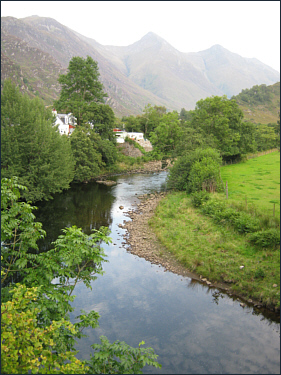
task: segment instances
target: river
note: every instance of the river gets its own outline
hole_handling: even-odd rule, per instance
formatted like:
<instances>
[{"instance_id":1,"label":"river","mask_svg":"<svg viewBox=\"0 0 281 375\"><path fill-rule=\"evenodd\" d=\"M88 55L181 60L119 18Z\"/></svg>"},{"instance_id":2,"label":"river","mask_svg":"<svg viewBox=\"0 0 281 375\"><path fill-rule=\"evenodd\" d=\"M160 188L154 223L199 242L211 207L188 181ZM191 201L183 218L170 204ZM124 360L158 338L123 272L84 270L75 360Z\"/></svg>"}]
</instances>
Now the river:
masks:
<instances>
[{"instance_id":1,"label":"river","mask_svg":"<svg viewBox=\"0 0 281 375\"><path fill-rule=\"evenodd\" d=\"M163 190L166 176L166 172L152 174L120 176L111 178L117 180L117 185L110 187L93 183L73 187L69 190L55 196L54 200L37 204L39 209L35 212L38 221L43 222L43 227L47 232L47 237L39 246L48 251L51 242L57 238L62 228L73 225L80 227L87 233L102 226L108 226L111 231L112 244L103 246L108 259L103 268L106 273L92 283L92 290L88 289L82 284L77 285L74 292L76 298L73 303L75 310L70 317L73 323L81 308L88 312L93 309L100 313L99 328L85 330L89 337L82 339L77 345L79 359L87 359L91 351L90 344L99 343L99 336L104 335L112 342L116 340L124 341L132 346L137 347L139 342L145 340L145 346L153 347L158 356L158 362L162 364L162 369L145 367L143 373L176 374L276 374L280 373L280 325L275 315L264 314L250 306L241 307L240 302L215 288L211 288L187 277L180 276L164 270L161 266L153 264L128 252L122 236L126 231L117 226L125 220L131 220L123 214L129 209L134 209L139 202L138 195ZM118 207L124 206L123 211Z\"/></svg>"}]
</instances>

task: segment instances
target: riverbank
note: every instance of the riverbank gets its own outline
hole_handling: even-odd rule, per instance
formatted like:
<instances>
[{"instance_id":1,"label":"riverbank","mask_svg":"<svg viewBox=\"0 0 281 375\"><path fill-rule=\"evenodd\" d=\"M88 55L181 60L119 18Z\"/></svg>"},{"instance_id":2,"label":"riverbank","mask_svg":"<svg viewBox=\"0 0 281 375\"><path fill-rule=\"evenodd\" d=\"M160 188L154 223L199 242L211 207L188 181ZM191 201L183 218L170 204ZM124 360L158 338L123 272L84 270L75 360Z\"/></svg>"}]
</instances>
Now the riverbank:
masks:
<instances>
[{"instance_id":1,"label":"riverbank","mask_svg":"<svg viewBox=\"0 0 281 375\"><path fill-rule=\"evenodd\" d=\"M141 173L147 174L152 173L156 173L164 171L171 167L171 162L170 160L160 161L162 160L154 161L144 162L137 166L137 168L135 164L130 166L124 163L120 163L117 168L113 171L109 171L101 174L95 178L96 181L100 181L105 180L109 177L111 177L119 175L127 175Z\"/></svg>"},{"instance_id":2,"label":"riverbank","mask_svg":"<svg viewBox=\"0 0 281 375\"><path fill-rule=\"evenodd\" d=\"M262 300L262 298L255 298L258 294L254 292L258 287L255 283L259 284L258 280L250 280L248 285L249 289L244 289L245 285L241 288L241 280L235 282L232 271L234 267L236 273L245 271L239 258L240 266L236 264L235 257L235 253L231 254L232 259L228 259L229 264L232 264L231 270L220 263L221 258L228 255L215 244L218 249L217 254L206 254L211 258L207 261L204 257L205 263L205 268L202 260L198 260L191 249L189 256L189 263L181 258L178 254L173 255L172 250L164 247L165 241L161 240L161 236L155 222L159 222L160 228L167 224L162 222L161 217L156 217L155 213L159 204L165 196L165 192L148 196L143 196L138 198L143 198L137 209L125 213L131 220L124 223L123 228L127 229L127 234L124 236L128 249L131 253L144 258L152 263L161 265L168 271L181 275L186 276L205 284L210 288L218 288L225 291L235 299L239 298L242 307L249 305L258 310L262 310L280 312L279 307L271 300ZM200 247L200 239L206 240L208 244L215 241L208 232L207 236L202 233L204 219L197 214L201 224L201 230L198 223L194 221L194 225L189 229L195 235ZM166 228L169 233L173 233L178 230L176 221L172 216L169 220L170 228ZM215 268L221 269L222 278L218 278ZM220 235L214 231L214 227L212 227L213 234L216 238ZM233 248L238 246L231 237ZM246 272L248 272L248 264L245 258ZM270 287L276 291L278 285ZM164 202L169 200L169 193ZM180 240L183 244L185 239ZM210 221L206 217L206 222ZM206 245L202 251L206 250ZM196 268L196 272L192 271Z\"/></svg>"}]
</instances>

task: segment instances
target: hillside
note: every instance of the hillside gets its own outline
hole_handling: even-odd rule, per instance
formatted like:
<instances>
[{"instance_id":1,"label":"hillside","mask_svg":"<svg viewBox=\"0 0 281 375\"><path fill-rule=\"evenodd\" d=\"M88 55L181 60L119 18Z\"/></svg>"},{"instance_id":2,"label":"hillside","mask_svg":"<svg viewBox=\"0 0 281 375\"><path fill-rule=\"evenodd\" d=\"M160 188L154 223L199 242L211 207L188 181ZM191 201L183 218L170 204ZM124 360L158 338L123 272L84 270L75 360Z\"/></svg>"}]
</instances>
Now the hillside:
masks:
<instances>
[{"instance_id":1,"label":"hillside","mask_svg":"<svg viewBox=\"0 0 281 375\"><path fill-rule=\"evenodd\" d=\"M242 90L242 92L236 96L232 96L237 102L244 114L244 119L256 123L266 124L269 123L276 123L280 118L280 82L277 82L276 84L268 86L265 85L255 86L250 89Z\"/></svg>"},{"instance_id":2,"label":"hillside","mask_svg":"<svg viewBox=\"0 0 281 375\"><path fill-rule=\"evenodd\" d=\"M59 89L57 82L58 74L64 72L73 56L90 56L98 63L101 81L108 96L107 102L113 109L117 116L141 114L146 104L165 106L169 110L193 109L197 101L208 96L225 94L229 97L236 95L243 89L262 84L271 85L280 81L280 74L271 68L255 59L246 59L219 46L214 46L207 50L195 53L183 53L177 50L158 35L150 32L142 38L131 45L123 47L109 46L103 46L93 39L81 35L50 18L33 16L22 19L10 17L1 17L1 87L6 77L11 77L20 86L22 91L28 92L31 96L38 95L48 104L58 97Z\"/></svg>"}]
</instances>

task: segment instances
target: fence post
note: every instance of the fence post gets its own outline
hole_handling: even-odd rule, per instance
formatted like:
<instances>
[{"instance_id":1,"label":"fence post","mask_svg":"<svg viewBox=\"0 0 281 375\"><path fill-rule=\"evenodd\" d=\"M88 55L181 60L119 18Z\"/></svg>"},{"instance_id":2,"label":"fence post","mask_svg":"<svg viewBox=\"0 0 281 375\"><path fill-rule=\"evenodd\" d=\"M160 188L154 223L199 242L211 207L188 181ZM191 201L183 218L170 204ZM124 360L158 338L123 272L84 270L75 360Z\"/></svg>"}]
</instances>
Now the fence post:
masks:
<instances>
[{"instance_id":1,"label":"fence post","mask_svg":"<svg viewBox=\"0 0 281 375\"><path fill-rule=\"evenodd\" d=\"M226 180L226 199L228 199L228 185Z\"/></svg>"}]
</instances>

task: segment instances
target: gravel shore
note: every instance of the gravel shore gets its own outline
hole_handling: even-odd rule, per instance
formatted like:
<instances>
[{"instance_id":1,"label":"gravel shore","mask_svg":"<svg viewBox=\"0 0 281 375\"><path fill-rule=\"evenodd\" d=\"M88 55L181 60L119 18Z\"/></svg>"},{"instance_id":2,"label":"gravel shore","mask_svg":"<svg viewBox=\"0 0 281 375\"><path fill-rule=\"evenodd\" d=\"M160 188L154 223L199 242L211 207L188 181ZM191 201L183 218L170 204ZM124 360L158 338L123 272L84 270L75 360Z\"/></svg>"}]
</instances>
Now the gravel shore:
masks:
<instances>
[{"instance_id":1,"label":"gravel shore","mask_svg":"<svg viewBox=\"0 0 281 375\"><path fill-rule=\"evenodd\" d=\"M123 213L130 218L130 221L124 221L124 225L121 226L128 231L124 236L125 241L128 246L127 250L131 253L140 257L144 258L154 264L158 264L164 267L166 271L170 271L177 274L190 277L194 279L200 280L200 276L190 272L178 262L172 254L167 251L159 241L157 237L148 224L149 219L152 217L157 206L161 199L167 194L162 192L162 193L139 196L138 198L142 200L137 206L137 210L133 210Z\"/></svg>"}]
</instances>

